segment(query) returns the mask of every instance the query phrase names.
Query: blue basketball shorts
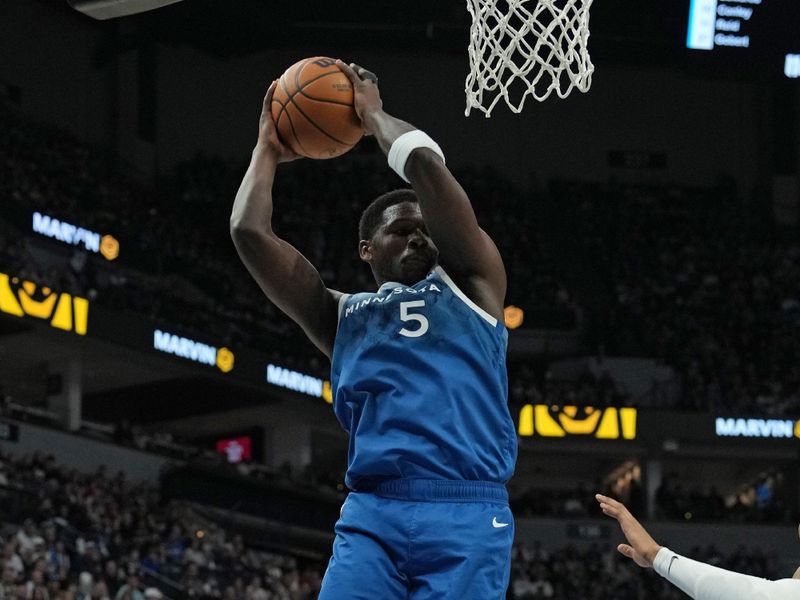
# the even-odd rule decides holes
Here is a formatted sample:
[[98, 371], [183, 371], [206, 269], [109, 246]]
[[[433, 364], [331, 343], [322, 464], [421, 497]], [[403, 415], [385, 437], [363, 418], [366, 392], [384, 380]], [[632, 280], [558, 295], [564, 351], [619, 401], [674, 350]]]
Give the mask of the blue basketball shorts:
[[402, 479], [382, 483], [368, 492], [351, 492], [342, 507], [341, 516], [336, 525], [332, 556], [323, 580], [319, 600], [505, 600], [510, 573], [511, 550], [514, 536], [514, 525], [504, 485], [487, 482]]

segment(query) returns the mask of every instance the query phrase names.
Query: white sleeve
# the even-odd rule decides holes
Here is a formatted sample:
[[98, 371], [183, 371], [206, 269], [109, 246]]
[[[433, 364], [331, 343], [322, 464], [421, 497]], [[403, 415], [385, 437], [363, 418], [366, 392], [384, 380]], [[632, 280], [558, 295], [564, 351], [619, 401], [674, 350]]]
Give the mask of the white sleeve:
[[788, 579], [772, 581], [729, 571], [683, 557], [663, 547], [655, 558], [653, 566], [655, 571], [695, 600], [797, 600], [800, 596], [800, 580]]

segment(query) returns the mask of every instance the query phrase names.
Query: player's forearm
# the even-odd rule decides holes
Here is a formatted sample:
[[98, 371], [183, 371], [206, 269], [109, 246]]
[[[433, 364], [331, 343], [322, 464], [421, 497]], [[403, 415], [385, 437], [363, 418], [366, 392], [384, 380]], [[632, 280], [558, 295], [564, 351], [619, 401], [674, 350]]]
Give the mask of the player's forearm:
[[[483, 243], [477, 222], [468, 197], [438, 156], [429, 150], [419, 149], [410, 155], [405, 166], [405, 175], [409, 178], [418, 197], [426, 225], [443, 258], [455, 267], [463, 256], [465, 264], [470, 264], [469, 253], [473, 239], [479, 253]], [[390, 149], [395, 140], [405, 133], [416, 129], [413, 125], [392, 116], [381, 110], [376, 110], [364, 116], [366, 128], [374, 134], [383, 152], [388, 155]]]
[[276, 156], [267, 148], [257, 145], [252, 154], [251, 161], [237, 192], [233, 206], [230, 221], [231, 232], [234, 238], [244, 232], [257, 232], [261, 234], [272, 233], [271, 222], [273, 209], [272, 192], [272, 187], [278, 162]]
[[[695, 600], [787, 600], [798, 596], [785, 591], [785, 584], [729, 571], [683, 557], [663, 547], [658, 553], [653, 564], [654, 569], [662, 576], [675, 585]], [[797, 590], [792, 593], [797, 595]]]
[[[477, 276], [487, 282], [501, 305], [506, 286], [505, 272], [498, 252], [494, 244], [480, 228], [468, 196], [436, 152], [426, 147], [415, 148], [409, 155], [404, 166], [404, 175], [410, 181], [418, 199], [423, 218], [430, 234], [439, 251], [440, 260], [457, 277], [461, 276], [468, 277]], [[402, 135], [416, 129], [413, 125], [387, 114], [380, 108], [362, 116], [366, 130], [374, 134], [383, 152], [388, 155], [393, 143]]]
[[364, 125], [366, 130], [372, 132], [383, 152], [388, 155], [390, 149], [394, 141], [403, 134], [416, 129], [413, 125], [392, 116], [382, 110], [375, 110], [364, 116]]
[[471, 252], [479, 253], [483, 243], [480, 229], [469, 199], [466, 193], [438, 156], [430, 150], [422, 148], [414, 151], [407, 162], [405, 171], [417, 195], [424, 218], [432, 238], [443, 255], [451, 263], [460, 256], [464, 256], [465, 262], [469, 263]]

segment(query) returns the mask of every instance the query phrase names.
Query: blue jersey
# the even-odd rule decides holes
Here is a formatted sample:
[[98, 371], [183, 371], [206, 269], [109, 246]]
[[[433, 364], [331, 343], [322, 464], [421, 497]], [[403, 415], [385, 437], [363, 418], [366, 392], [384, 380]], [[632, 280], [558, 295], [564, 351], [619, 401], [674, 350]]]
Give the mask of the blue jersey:
[[376, 292], [342, 296], [339, 305], [339, 322], [333, 350], [331, 379], [335, 415], [350, 437], [346, 483], [351, 490], [365, 489], [386, 479], [411, 478], [490, 481], [504, 484], [513, 473], [516, 456], [516, 433], [507, 405], [507, 378], [505, 360], [508, 335], [503, 324], [481, 309], [464, 294], [438, 265], [425, 279], [412, 286], [386, 282]]

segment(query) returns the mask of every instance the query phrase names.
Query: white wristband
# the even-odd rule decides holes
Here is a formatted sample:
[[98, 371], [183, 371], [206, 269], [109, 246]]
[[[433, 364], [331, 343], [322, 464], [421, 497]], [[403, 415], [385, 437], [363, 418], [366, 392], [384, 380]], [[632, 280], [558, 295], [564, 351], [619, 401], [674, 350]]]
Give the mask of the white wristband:
[[445, 163], [445, 158], [439, 145], [429, 136], [421, 130], [414, 130], [403, 134], [394, 141], [388, 153], [388, 164], [404, 181], [410, 182], [405, 173], [406, 162], [413, 151], [419, 148], [427, 148], [435, 152]]

